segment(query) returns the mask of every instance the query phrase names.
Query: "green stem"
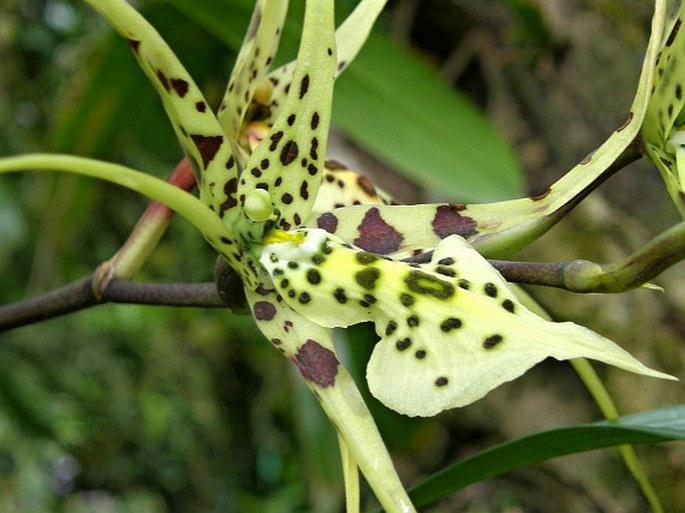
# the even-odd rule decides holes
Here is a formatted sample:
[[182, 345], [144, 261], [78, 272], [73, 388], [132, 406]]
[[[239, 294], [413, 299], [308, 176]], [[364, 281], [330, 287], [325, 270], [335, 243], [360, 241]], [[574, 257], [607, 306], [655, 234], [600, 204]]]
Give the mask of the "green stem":
[[[587, 359], [572, 359], [570, 363], [581, 379], [602, 413], [607, 420], [616, 420], [620, 415], [608, 391]], [[618, 447], [619, 451], [626, 466], [637, 482], [650, 505], [653, 513], [664, 513], [660, 500], [645, 471], [632, 445], [623, 445]]]
[[343, 437], [338, 434], [338, 440], [343, 470], [345, 490], [346, 513], [359, 513], [360, 509], [359, 471], [356, 462]]
[[[562, 288], [569, 291], [585, 293], [593, 292], [610, 293], [624, 292], [644, 285], [671, 266], [685, 259], [685, 222], [681, 222], [654, 238], [628, 257], [611, 264], [599, 264], [585, 260], [576, 260], [565, 262], [546, 263], [540, 262], [518, 262], [495, 260], [488, 260], [509, 282], [548, 286]], [[422, 255], [422, 261], [428, 257]]]
[[[607, 389], [588, 360], [583, 357], [569, 360], [572, 366], [593, 398], [605, 418], [610, 421], [618, 418], [620, 414]], [[650, 505], [654, 513], [663, 513], [663, 509], [659, 499], [632, 445], [624, 445], [619, 447], [619, 451], [626, 466], [637, 482]], [[548, 313], [520, 287], [516, 287], [515, 291], [518, 299], [529, 309], [544, 319], [552, 320]]]
[[75, 156], [55, 154], [32, 154], [0, 159], [0, 174], [4, 173], [28, 171], [52, 171], [63, 172], [98, 178], [119, 185], [164, 204], [188, 220], [211, 242], [223, 236], [231, 236], [229, 229], [224, 225], [217, 215], [196, 197], [160, 179], [121, 165]]

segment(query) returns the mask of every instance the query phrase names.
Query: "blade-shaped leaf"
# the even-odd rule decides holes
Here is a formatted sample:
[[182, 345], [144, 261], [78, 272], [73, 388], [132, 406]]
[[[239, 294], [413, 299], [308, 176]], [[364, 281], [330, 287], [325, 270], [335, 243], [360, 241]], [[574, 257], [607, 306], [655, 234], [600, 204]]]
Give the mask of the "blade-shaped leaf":
[[500, 475], [512, 470], [557, 457], [591, 450], [628, 444], [649, 443], [677, 440], [685, 440], [685, 405], [681, 405], [629, 415], [620, 418], [615, 422], [606, 421], [570, 427], [559, 428], [538, 433], [501, 444], [453, 464], [436, 473], [410, 491], [410, 496], [417, 507], [424, 507], [471, 484]]
[[523, 189], [521, 171], [511, 150], [480, 113], [463, 97], [448, 87], [433, 73], [387, 38], [377, 33], [372, 33], [365, 47], [338, 81], [334, 105], [334, 123], [358, 144], [423, 185], [437, 187], [454, 199], [473, 201], [489, 201], [521, 195]]

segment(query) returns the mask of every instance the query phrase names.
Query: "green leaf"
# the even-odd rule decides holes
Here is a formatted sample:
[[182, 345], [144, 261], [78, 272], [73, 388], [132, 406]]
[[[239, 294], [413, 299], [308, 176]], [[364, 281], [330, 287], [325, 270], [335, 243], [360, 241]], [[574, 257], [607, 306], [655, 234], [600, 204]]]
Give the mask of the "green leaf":
[[607, 421], [555, 429], [534, 434], [498, 445], [442, 469], [411, 490], [410, 496], [417, 508], [425, 507], [471, 484], [500, 475], [509, 471], [560, 456], [627, 444], [649, 443], [679, 440], [685, 440], [685, 403], [675, 406], [624, 416], [613, 422]]
[[334, 124], [358, 144], [378, 156], [387, 163], [425, 186], [438, 187], [450, 199], [462, 201], [493, 201], [522, 195], [523, 188], [521, 170], [512, 152], [484, 117], [469, 101], [445, 84], [432, 72], [387, 38], [376, 32], [371, 34], [366, 45], [352, 64], [337, 82], [334, 98]]

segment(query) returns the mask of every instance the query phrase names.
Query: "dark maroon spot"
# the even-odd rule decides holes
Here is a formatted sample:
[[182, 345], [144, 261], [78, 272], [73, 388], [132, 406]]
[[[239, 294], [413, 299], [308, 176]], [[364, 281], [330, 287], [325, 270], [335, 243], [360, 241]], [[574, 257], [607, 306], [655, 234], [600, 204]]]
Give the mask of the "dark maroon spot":
[[297, 213], [295, 213], [293, 217], [293, 219], [294, 223], [298, 226], [301, 225], [301, 216]]
[[189, 88], [189, 84], [186, 80], [180, 79], [171, 79], [170, 83], [172, 88], [176, 91], [180, 98], [183, 98], [188, 92]]
[[234, 195], [237, 191], [237, 178], [235, 177], [230, 179], [225, 183], [225, 184], [223, 189], [225, 194], [228, 196]]
[[283, 165], [288, 165], [294, 161], [298, 156], [299, 151], [296, 141], [290, 140], [283, 145], [280, 156], [280, 160]]
[[259, 301], [254, 304], [253, 310], [254, 316], [257, 320], [264, 321], [269, 321], [273, 319], [276, 315], [277, 311], [275, 306], [271, 303], [267, 301]]
[[141, 43], [140, 41], [132, 39], [127, 39], [127, 42], [134, 52], [138, 53], [139, 47]]
[[227, 198], [220, 206], [220, 216], [227, 210], [236, 206], [237, 202], [235, 198], [235, 195], [237, 191], [237, 178], [234, 177], [227, 181], [223, 188], [224, 192], [227, 196]]
[[282, 343], [281, 339], [277, 338], [272, 338], [271, 341], [274, 345], [281, 345]]
[[204, 113], [206, 110], [206, 105], [204, 101], [197, 101], [195, 105], [197, 111], [200, 112]]
[[366, 194], [370, 196], [374, 196], [377, 194], [374, 186], [371, 180], [367, 176], [360, 174], [357, 178], [357, 184]]
[[302, 80], [300, 86], [299, 99], [303, 99], [303, 98], [306, 94], [308, 90], [310, 80], [309, 75], [305, 75]]
[[264, 285], [260, 283], [255, 292], [262, 296], [265, 296], [271, 293], [275, 289], [267, 289]]
[[311, 176], [315, 176], [317, 174], [318, 170], [315, 164], [309, 164], [307, 167], [307, 169], [309, 173]]
[[294, 114], [290, 114], [292, 115], [288, 116], [287, 121], [288, 125], [291, 126], [293, 125], [296, 119], [296, 115]]
[[201, 155], [203, 163], [203, 167], [206, 169], [208, 163], [212, 161], [218, 151], [223, 143], [223, 137], [219, 135], [217, 136], [207, 136], [196, 134], [191, 134], [190, 136]]
[[305, 379], [325, 388], [334, 385], [338, 370], [339, 363], [334, 353], [329, 349], [324, 347], [312, 339], [308, 339], [304, 345], [299, 350], [292, 360], [302, 375]]
[[373, 207], [367, 212], [358, 228], [360, 236], [353, 243], [363, 249], [370, 252], [380, 254], [387, 254], [398, 250], [404, 237], [394, 228], [382, 219], [378, 208]]
[[309, 156], [314, 160], [318, 160], [318, 151], [317, 153], [318, 147], [318, 139], [314, 136], [311, 141], [311, 146]]
[[579, 164], [581, 165], [585, 165], [589, 163], [591, 160], [596, 150], [594, 150], [591, 152], [585, 157], [581, 160]]
[[539, 195], [530, 197], [531, 200], [535, 202], [542, 200], [550, 194], [552, 189], [550, 188], [548, 188], [545, 192]]
[[318, 228], [323, 229], [328, 232], [334, 234], [337, 229], [338, 221], [337, 217], [333, 214], [329, 212], [323, 214], [317, 218], [317, 224]]
[[290, 193], [286, 193], [282, 195], [281, 200], [283, 203], [287, 205], [292, 203], [293, 199], [292, 195]]
[[314, 112], [312, 116], [310, 125], [312, 130], [316, 130], [319, 124], [320, 118], [318, 112]]
[[269, 167], [270, 163], [269, 159], [264, 158], [260, 163], [260, 165], [261, 169], [265, 170], [266, 169]]
[[681, 19], [678, 18], [665, 44], [666, 47], [670, 47], [672, 45], [679, 30], [681, 25]]
[[629, 125], [633, 118], [633, 113], [631, 110], [628, 117], [624, 122], [616, 131], [617, 132], [619, 132], [626, 128]]
[[270, 136], [271, 143], [269, 149], [270, 151], [274, 151], [278, 147], [277, 146], [284, 134], [283, 131], [280, 131], [275, 133]]
[[435, 383], [436, 386], [441, 387], [442, 387], [446, 386], [449, 382], [448, 378], [444, 376], [441, 376], [436, 379], [434, 383]]
[[334, 159], [327, 159], [324, 164], [327, 169], [332, 171], [339, 170], [343, 170], [348, 169], [347, 166], [340, 162]]
[[495, 334], [486, 338], [483, 343], [484, 350], [485, 349], [491, 349], [495, 347], [503, 341], [503, 337], [499, 334]]
[[232, 155], [228, 160], [225, 167], [227, 168], [225, 169], [231, 169], [235, 164], [235, 159]]
[[170, 91], [170, 86], [168, 81], [166, 77], [162, 71], [158, 70], [156, 73], [156, 75], [158, 79], [166, 91]]
[[252, 40], [256, 35], [261, 24], [262, 18], [262, 14], [260, 11], [256, 11], [255, 14], [251, 20], [250, 25], [245, 36], [246, 40]]
[[302, 199], [307, 200], [309, 196], [308, 186], [308, 182], [304, 179], [303, 181], [300, 188], [300, 195]]
[[346, 61], [340, 61], [338, 64], [338, 70], [342, 70], [346, 65], [347, 64]]
[[464, 237], [468, 237], [477, 233], [476, 226], [478, 225], [474, 219], [466, 216], [462, 216], [459, 212], [467, 208], [462, 205], [449, 204], [437, 207], [435, 216], [432, 222], [433, 232], [441, 238], [445, 238], [451, 235], [456, 234]]

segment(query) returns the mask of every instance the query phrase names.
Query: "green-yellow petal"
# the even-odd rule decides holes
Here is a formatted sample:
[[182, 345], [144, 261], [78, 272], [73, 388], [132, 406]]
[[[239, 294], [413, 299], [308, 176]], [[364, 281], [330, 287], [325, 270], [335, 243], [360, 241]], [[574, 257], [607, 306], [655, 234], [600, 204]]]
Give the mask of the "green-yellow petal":
[[534, 365], [548, 357], [564, 360], [579, 357], [591, 358], [640, 374], [669, 379], [673, 378], [645, 366], [613, 342], [590, 330], [572, 323], [553, 323], [540, 318], [521, 305], [497, 271], [459, 236], [451, 236], [442, 241], [435, 250], [430, 263], [419, 265], [386, 259], [350, 246], [320, 229], [296, 231], [305, 234], [305, 238], [270, 238], [262, 253], [261, 262], [270, 274], [278, 291], [290, 307], [317, 324], [328, 327], [342, 327], [365, 321], [373, 321], [380, 339], [368, 363], [367, 376], [371, 392], [388, 407], [411, 416], [430, 416], [447, 409], [470, 404], [498, 386], [519, 376]]

